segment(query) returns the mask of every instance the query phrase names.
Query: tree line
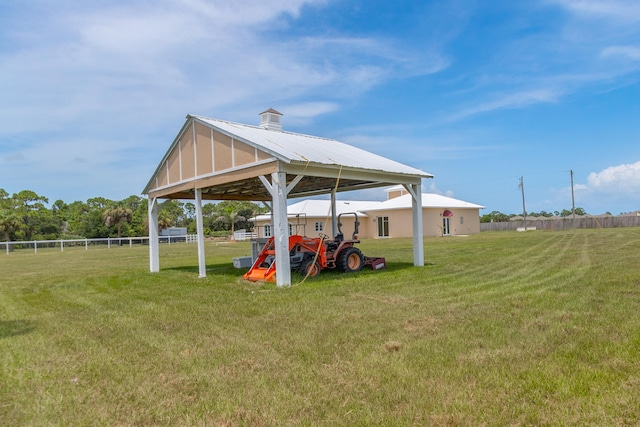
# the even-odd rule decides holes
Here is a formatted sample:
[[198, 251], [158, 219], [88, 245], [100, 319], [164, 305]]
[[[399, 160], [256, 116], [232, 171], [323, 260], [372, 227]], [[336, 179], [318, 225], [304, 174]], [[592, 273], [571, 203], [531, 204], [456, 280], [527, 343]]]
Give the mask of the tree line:
[[[24, 190], [12, 195], [0, 187], [0, 241], [17, 241], [148, 236], [148, 198], [133, 195], [119, 201], [112, 200], [101, 197], [90, 198], [86, 202], [78, 201], [67, 203], [58, 199], [48, 207], [49, 199], [30, 190]], [[253, 224], [249, 220], [256, 215], [267, 212], [266, 208], [251, 202], [239, 201], [224, 201], [217, 203], [205, 203], [202, 208], [205, 235], [231, 235], [235, 229], [252, 230]], [[174, 200], [167, 200], [160, 203], [158, 216], [159, 230], [171, 227], [185, 227], [190, 234], [196, 232], [195, 207], [193, 203]], [[493, 211], [480, 217], [482, 223], [510, 221], [516, 215]], [[530, 213], [526, 216], [569, 217], [574, 213], [570, 210], [564, 208], [562, 211]], [[575, 215], [585, 215], [586, 211], [582, 208], [575, 208]]]
[[[17, 241], [148, 236], [148, 198], [133, 195], [119, 201], [112, 200], [101, 197], [90, 198], [86, 202], [78, 201], [67, 203], [58, 199], [48, 207], [49, 199], [30, 190], [25, 190], [11, 194], [0, 187], [0, 241]], [[267, 212], [266, 208], [251, 202], [237, 201], [223, 201], [218, 203], [207, 203], [202, 206], [204, 231], [206, 235], [230, 235], [237, 229], [251, 230], [252, 224], [249, 220], [255, 215]], [[195, 233], [196, 228], [195, 213], [196, 209], [193, 203], [174, 200], [167, 200], [160, 203], [158, 216], [159, 230], [174, 226], [187, 228], [187, 233]]]
[[[493, 212], [480, 216], [480, 223], [501, 222], [508, 222], [512, 218], [522, 214], [505, 214], [501, 212], [497, 211], [491, 211]], [[539, 212], [535, 212], [527, 213], [527, 217], [548, 217], [546, 218], [555, 217], [570, 217], [574, 213], [572, 210], [564, 209], [561, 211], [547, 212], [543, 210]], [[579, 208], [575, 208], [575, 215], [587, 215], [587, 212], [583, 208], [577, 207]]]

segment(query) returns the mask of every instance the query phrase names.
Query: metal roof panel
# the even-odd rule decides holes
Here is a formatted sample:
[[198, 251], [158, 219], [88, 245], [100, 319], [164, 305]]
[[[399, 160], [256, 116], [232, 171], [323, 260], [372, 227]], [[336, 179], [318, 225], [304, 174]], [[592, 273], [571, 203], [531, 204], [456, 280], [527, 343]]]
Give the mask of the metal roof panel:
[[231, 135], [235, 135], [245, 142], [263, 149], [267, 152], [276, 156], [282, 161], [289, 163], [293, 162], [312, 163], [324, 165], [333, 165], [408, 175], [430, 178], [431, 174], [336, 140], [290, 132], [269, 130], [259, 127], [199, 116], [192, 115], [192, 117]]

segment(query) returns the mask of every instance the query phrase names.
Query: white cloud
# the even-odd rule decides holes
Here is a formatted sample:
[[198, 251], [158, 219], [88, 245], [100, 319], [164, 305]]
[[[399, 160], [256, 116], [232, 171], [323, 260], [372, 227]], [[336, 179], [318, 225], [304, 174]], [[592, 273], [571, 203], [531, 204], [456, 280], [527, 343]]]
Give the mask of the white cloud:
[[436, 184], [435, 181], [431, 181], [426, 189], [423, 189], [423, 192], [430, 193], [432, 193], [442, 195], [449, 197], [455, 197], [454, 192], [451, 190], [446, 190], [444, 191], [439, 189]]
[[0, 102], [0, 129], [7, 134], [29, 131], [31, 120], [36, 116], [43, 130], [68, 127], [91, 116], [94, 122], [110, 122], [122, 127], [144, 121], [148, 126], [155, 127], [173, 117], [187, 113], [212, 114], [218, 110], [245, 105], [254, 114], [255, 104], [279, 106], [294, 103], [302, 96], [329, 99], [325, 105], [316, 104], [316, 114], [324, 114], [341, 100], [352, 98], [391, 78], [436, 72], [447, 65], [435, 52], [423, 52], [419, 55], [389, 39], [374, 37], [323, 36], [283, 38], [273, 32], [299, 16], [305, 6], [324, 5], [324, 0], [217, 1], [183, 0], [165, 0], [151, 7], [146, 2], [124, 5], [93, 7], [68, 3], [54, 15], [30, 14], [28, 26], [35, 29], [26, 43], [22, 31], [17, 26], [3, 29], [9, 40], [16, 42], [14, 49], [1, 52], [0, 89], [6, 102]]
[[[257, 124], [258, 109], [273, 107], [285, 113], [285, 125], [306, 125], [316, 117], [338, 110], [341, 102], [360, 96], [363, 92], [390, 79], [433, 73], [448, 65], [434, 49], [419, 52], [388, 37], [338, 34], [337, 29], [327, 28], [327, 34], [299, 34], [288, 36], [287, 29], [306, 9], [323, 6], [328, 0], [237, 0], [233, 1], [175, 0], [88, 3], [77, 0], [60, 0], [51, 14], [32, 2], [12, 8], [13, 17], [0, 30], [0, 36], [8, 47], [0, 50], [0, 137], [16, 142], [0, 148], [3, 170], [26, 166], [50, 175], [74, 175], [70, 181], [57, 183], [60, 187], [72, 185], [79, 173], [84, 173], [87, 181], [106, 182], [98, 171], [107, 171], [118, 178], [130, 174], [126, 159], [144, 153], [156, 161], [166, 146], [158, 147], [158, 138], [171, 139], [186, 113], [201, 114]], [[61, 142], [63, 134], [73, 135]]]
[[470, 70], [471, 84], [467, 91], [457, 94], [463, 101], [454, 112], [442, 117], [445, 124], [481, 114], [504, 110], [520, 109], [539, 104], [560, 102], [566, 97], [580, 91], [599, 90], [621, 76], [629, 76], [634, 82], [640, 56], [640, 48], [629, 42], [637, 38], [637, 25], [630, 25], [640, 21], [640, 2], [616, 0], [546, 0], [547, 4], [558, 6], [568, 13], [566, 18], [553, 23], [548, 23], [548, 31], [525, 33], [512, 38], [499, 50], [493, 53], [487, 59], [496, 69], [492, 72], [477, 72], [482, 70]]
[[288, 125], [293, 125], [300, 126], [308, 124], [312, 119], [318, 116], [336, 111], [339, 109], [339, 105], [334, 102], [307, 102], [305, 103], [290, 104], [280, 107], [284, 111], [288, 111], [285, 115], [283, 125], [285, 131], [287, 126]]
[[555, 102], [563, 95], [563, 91], [559, 89], [545, 88], [543, 89], [538, 89], [521, 91], [497, 97], [494, 99], [460, 111], [449, 117], [447, 121], [455, 121], [479, 114], [497, 110], [522, 108], [531, 105], [541, 103], [551, 103]]
[[568, 10], [586, 18], [601, 18], [610, 19], [632, 23], [640, 20], [640, 4], [635, 0], [551, 0], [552, 3], [558, 4]]
[[[597, 172], [593, 172], [588, 175], [585, 183], [575, 183], [573, 190], [576, 207], [581, 207], [591, 214], [599, 214], [607, 211], [615, 214], [638, 210], [640, 201], [640, 161], [635, 163], [612, 166]], [[543, 209], [558, 209], [567, 207], [572, 199], [572, 188], [568, 186], [551, 190], [554, 199]]]
[[635, 46], [609, 46], [602, 51], [601, 54], [602, 57], [626, 57], [633, 60], [640, 60], [640, 48]]
[[587, 180], [587, 186], [591, 191], [604, 192], [612, 194], [632, 195], [636, 197], [640, 197], [640, 161], [637, 162], [630, 164], [623, 164], [609, 167], [599, 172], [593, 172], [588, 175]]

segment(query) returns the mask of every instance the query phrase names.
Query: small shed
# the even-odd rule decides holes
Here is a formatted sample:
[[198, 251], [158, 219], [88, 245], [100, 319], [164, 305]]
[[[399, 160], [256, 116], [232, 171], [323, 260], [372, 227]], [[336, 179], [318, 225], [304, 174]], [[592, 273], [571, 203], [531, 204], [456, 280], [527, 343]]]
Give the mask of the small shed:
[[283, 131], [281, 113], [271, 108], [260, 113], [261, 121], [259, 127], [188, 114], [185, 122], [156, 169], [143, 191], [149, 199], [150, 272], [159, 272], [158, 215], [158, 199], [195, 199], [199, 266], [199, 277], [206, 277], [202, 215], [202, 200], [245, 200], [270, 202], [273, 215], [273, 231], [278, 269], [276, 280], [278, 287], [292, 284], [288, 251], [287, 199], [324, 194], [330, 194], [333, 208], [332, 225], [336, 231], [336, 193], [399, 184], [413, 197], [414, 265], [424, 266], [421, 205], [421, 180], [434, 175], [332, 139]]

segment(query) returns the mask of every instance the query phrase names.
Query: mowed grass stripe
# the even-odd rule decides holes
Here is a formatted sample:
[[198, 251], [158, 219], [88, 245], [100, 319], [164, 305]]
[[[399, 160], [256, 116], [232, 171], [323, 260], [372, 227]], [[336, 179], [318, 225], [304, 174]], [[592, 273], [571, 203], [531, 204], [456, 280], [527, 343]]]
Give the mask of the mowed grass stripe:
[[[504, 253], [505, 248], [493, 246], [474, 246], [474, 250], [460, 263], [447, 263], [447, 267], [437, 271], [443, 275], [439, 279], [447, 283], [457, 282], [459, 291], [464, 294], [476, 292], [483, 292], [488, 289], [503, 285], [509, 285], [521, 278], [531, 276], [535, 271], [531, 268], [541, 259], [562, 245], [565, 238], [551, 235], [540, 241], [531, 241], [531, 246], [525, 246], [516, 251], [511, 248], [511, 253]], [[456, 242], [457, 247], [465, 242]], [[522, 236], [521, 240], [526, 240], [526, 236]], [[546, 258], [544, 262], [550, 262]], [[443, 260], [444, 264], [448, 260]]]
[[[561, 246], [558, 241], [548, 247], [541, 253], [526, 259], [521, 259], [516, 269], [510, 269], [510, 274], [489, 283], [481, 283], [477, 286], [487, 287], [496, 284], [506, 286], [512, 291], [516, 292], [528, 286], [538, 287], [540, 290], [558, 288], [578, 282], [588, 275], [598, 274], [601, 265], [594, 269], [594, 260], [600, 257], [599, 248], [604, 247], [613, 254], [622, 252], [624, 247], [634, 244], [624, 240], [618, 240], [613, 244], [603, 240], [599, 234], [586, 234], [576, 233], [563, 241]], [[492, 277], [488, 273], [493, 270], [499, 270], [490, 263], [487, 268], [487, 277]], [[475, 289], [464, 287], [465, 291]], [[519, 287], [514, 285], [519, 283]]]
[[[565, 263], [569, 256], [568, 252], [574, 245], [575, 236], [555, 236], [551, 234], [543, 240], [534, 244], [530, 247], [509, 255], [501, 256], [486, 253], [480, 249], [477, 254], [468, 258], [464, 264], [473, 263], [479, 266], [466, 271], [460, 271], [461, 266], [454, 266], [455, 270], [451, 275], [444, 271], [441, 278], [445, 283], [458, 282], [457, 290], [459, 294], [470, 295], [474, 293], [495, 292], [504, 292], [505, 288], [512, 289], [517, 292], [516, 285], [525, 287], [538, 285], [540, 281], [548, 281], [554, 279], [548, 275], [554, 267]], [[563, 269], [553, 274], [567, 275], [571, 273]], [[474, 261], [473, 257], [479, 258], [480, 262]], [[528, 236], [522, 236], [523, 240]], [[571, 264], [575, 260], [571, 258]]]
[[505, 296], [519, 293], [529, 288], [538, 292], [560, 287], [561, 288], [581, 280], [590, 270], [590, 260], [587, 250], [588, 242], [573, 236], [561, 242], [559, 241], [528, 259], [520, 262], [517, 269], [512, 269], [507, 276], [502, 277], [494, 282], [495, 286], [489, 290], [489, 294], [499, 293]]

